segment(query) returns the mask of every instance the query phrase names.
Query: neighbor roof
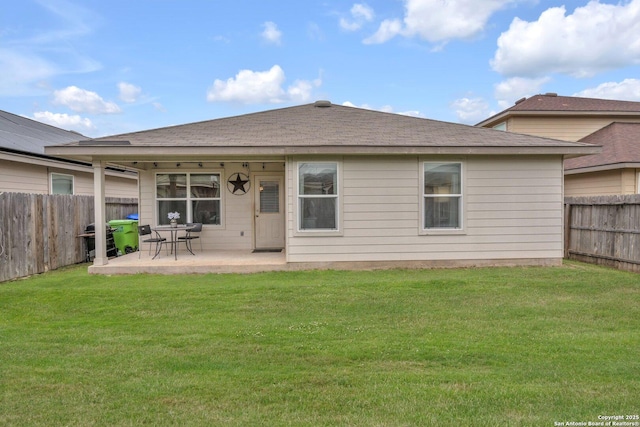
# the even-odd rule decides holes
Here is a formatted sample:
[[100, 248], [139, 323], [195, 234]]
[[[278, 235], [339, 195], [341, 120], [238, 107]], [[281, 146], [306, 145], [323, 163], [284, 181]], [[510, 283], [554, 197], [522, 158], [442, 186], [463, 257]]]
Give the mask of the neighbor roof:
[[628, 164], [640, 164], [640, 123], [627, 123], [615, 122], [581, 139], [580, 142], [595, 144], [602, 146], [602, 152], [598, 154], [586, 156], [578, 158], [569, 159], [565, 161], [565, 170], [570, 170]]
[[461, 154], [493, 149], [492, 153], [501, 154], [517, 150], [530, 150], [536, 153], [543, 149], [550, 154], [583, 154], [597, 152], [597, 148], [586, 144], [554, 140], [545, 138], [502, 132], [494, 130], [331, 104], [325, 100], [316, 103], [139, 132], [118, 135], [47, 148], [46, 153], [67, 156], [101, 158], [112, 160], [148, 156], [229, 155], [355, 154], [393, 154], [420, 153]]
[[518, 101], [514, 105], [491, 117], [480, 122], [475, 126], [485, 126], [492, 125], [501, 121], [510, 116], [523, 115], [539, 115], [552, 112], [556, 114], [575, 115], [593, 115], [612, 114], [624, 116], [631, 115], [636, 116], [640, 116], [640, 102], [601, 99], [563, 96], [559, 96], [553, 93], [535, 95], [529, 98], [524, 98]]
[[40, 122], [0, 110], [0, 147], [6, 149], [33, 154], [43, 155], [45, 152], [44, 147], [49, 145], [60, 144], [86, 139], [86, 136], [80, 134], [75, 132], [68, 131], [44, 124]]

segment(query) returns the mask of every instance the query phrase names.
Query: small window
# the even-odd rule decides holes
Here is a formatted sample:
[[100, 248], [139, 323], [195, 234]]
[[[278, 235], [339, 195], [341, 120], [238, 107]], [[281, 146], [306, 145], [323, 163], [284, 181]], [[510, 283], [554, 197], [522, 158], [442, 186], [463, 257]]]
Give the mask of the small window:
[[507, 131], [507, 123], [506, 121], [504, 122], [499, 123], [492, 127], [496, 130]]
[[266, 181], [261, 181], [259, 189], [260, 193], [260, 205], [259, 207], [260, 213], [279, 213], [280, 208], [279, 181], [268, 181], [264, 180]]
[[338, 195], [338, 168], [337, 163], [299, 163], [298, 168], [298, 190], [299, 230], [303, 231], [308, 230], [338, 230], [338, 212], [339, 206]]
[[196, 222], [217, 225], [221, 225], [221, 203], [220, 174], [216, 173], [210, 174], [169, 173], [169, 174], [156, 174], [156, 195], [158, 218], [158, 224], [169, 224], [168, 212], [178, 212], [180, 217], [179, 223]]
[[51, 194], [74, 195], [74, 179], [73, 175], [62, 174], [56, 173], [51, 173], [50, 177], [51, 183]]
[[423, 209], [424, 213], [423, 226], [424, 229], [462, 229], [462, 167], [461, 163], [424, 163], [424, 188], [423, 192], [424, 204]]

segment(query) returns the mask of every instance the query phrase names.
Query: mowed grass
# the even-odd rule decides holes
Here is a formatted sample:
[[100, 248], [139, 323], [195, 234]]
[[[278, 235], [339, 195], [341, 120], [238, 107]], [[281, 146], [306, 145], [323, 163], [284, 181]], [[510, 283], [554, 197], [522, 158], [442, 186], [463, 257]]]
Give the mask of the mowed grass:
[[554, 422], [598, 421], [598, 415], [640, 413], [640, 275], [569, 262], [558, 268], [494, 268], [450, 270], [318, 271], [242, 275], [130, 276], [89, 276], [84, 265], [0, 285], [0, 424], [10, 426], [255, 425], [332, 426], [475, 425], [552, 426]]

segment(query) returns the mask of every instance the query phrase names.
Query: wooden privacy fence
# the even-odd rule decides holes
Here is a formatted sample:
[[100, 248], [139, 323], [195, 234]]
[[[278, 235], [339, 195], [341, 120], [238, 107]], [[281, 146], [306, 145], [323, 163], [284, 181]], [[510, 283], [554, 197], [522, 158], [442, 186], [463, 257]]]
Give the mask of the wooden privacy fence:
[[[20, 277], [41, 273], [85, 261], [86, 257], [85, 240], [76, 236], [83, 233], [87, 225], [94, 223], [94, 196], [50, 195], [15, 193], [0, 193], [0, 282]], [[106, 205], [106, 220], [126, 218], [129, 214], [137, 212], [137, 199], [128, 199], [108, 198]]]
[[571, 259], [619, 268], [636, 272], [640, 272], [640, 195], [625, 195], [627, 196], [565, 197], [565, 257]]

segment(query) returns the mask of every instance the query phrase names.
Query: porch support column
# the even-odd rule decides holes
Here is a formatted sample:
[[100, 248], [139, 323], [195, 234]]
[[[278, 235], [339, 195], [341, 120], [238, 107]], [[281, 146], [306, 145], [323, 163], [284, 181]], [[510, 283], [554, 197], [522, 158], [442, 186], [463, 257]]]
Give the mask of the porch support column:
[[94, 265], [98, 266], [108, 264], [108, 260], [106, 248], [106, 230], [105, 226], [106, 222], [105, 195], [105, 162], [93, 160], [94, 184], [94, 196], [95, 228], [95, 250]]

